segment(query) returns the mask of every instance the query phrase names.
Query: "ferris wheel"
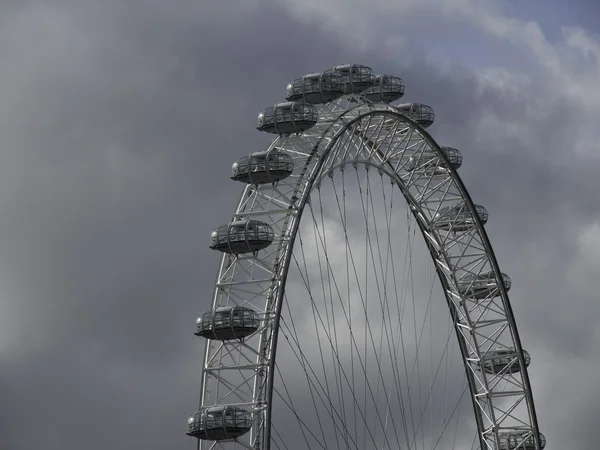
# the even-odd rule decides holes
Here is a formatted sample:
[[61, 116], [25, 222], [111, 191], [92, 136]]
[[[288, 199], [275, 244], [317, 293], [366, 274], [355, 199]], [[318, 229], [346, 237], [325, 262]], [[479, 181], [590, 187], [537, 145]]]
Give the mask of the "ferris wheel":
[[463, 157], [456, 148], [439, 146], [426, 130], [436, 118], [431, 107], [416, 103], [395, 104], [405, 93], [401, 77], [374, 74], [370, 67], [349, 64], [294, 79], [286, 88], [286, 101], [265, 109], [258, 117], [258, 130], [277, 135], [265, 151], [250, 152], [233, 163], [231, 179], [244, 187], [231, 221], [214, 230], [210, 247], [222, 253], [211, 308], [197, 318], [195, 335], [206, 341], [199, 408], [187, 421], [187, 435], [197, 438], [198, 449], [236, 448], [252, 450], [340, 449], [357, 450], [426, 450], [441, 449], [543, 450], [546, 438], [539, 432], [527, 368], [532, 358], [522, 347], [507, 294], [512, 282], [499, 268], [484, 227], [488, 219], [487, 209], [474, 203], [457, 173]]

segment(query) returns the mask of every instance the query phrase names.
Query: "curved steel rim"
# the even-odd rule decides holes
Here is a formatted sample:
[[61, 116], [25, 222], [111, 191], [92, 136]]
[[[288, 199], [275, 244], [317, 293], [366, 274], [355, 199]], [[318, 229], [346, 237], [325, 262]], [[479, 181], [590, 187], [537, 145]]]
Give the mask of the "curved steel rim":
[[[490, 266], [497, 275], [501, 273], [487, 234], [476, 212], [471, 197], [460, 178], [435, 140], [419, 125], [393, 107], [365, 102], [343, 112], [334, 120], [328, 123], [326, 128], [320, 135], [306, 160], [289, 205], [282, 229], [289, 234], [289, 242], [287, 246], [281, 241], [277, 250], [274, 265], [274, 273], [281, 275], [275, 277], [269, 292], [273, 292], [274, 284], [278, 284], [276, 299], [267, 300], [267, 304], [274, 300], [273, 308], [274, 316], [270, 319], [272, 330], [268, 377], [266, 381], [266, 418], [262, 435], [264, 448], [270, 448], [271, 408], [273, 397], [273, 387], [280, 316], [289, 266], [297, 231], [301, 221], [303, 211], [320, 173], [329, 155], [345, 132], [358, 122], [369, 116], [384, 115], [406, 124], [411, 131], [417, 131], [424, 142], [437, 153], [438, 158], [444, 162], [449, 169], [450, 176], [476, 223], [476, 230], [484, 246]], [[536, 443], [539, 449], [539, 431], [527, 369], [524, 363], [523, 351], [518, 332], [506, 290], [502, 282], [497, 284], [499, 289], [511, 336], [517, 350], [528, 409]], [[469, 384], [478, 427], [481, 449], [485, 448], [481, 418], [481, 411], [475, 404], [473, 376], [469, 370], [464, 338], [456, 330]], [[395, 181], [409, 205], [418, 206], [419, 202], [412, 199], [404, 182], [392, 167], [384, 173]], [[449, 283], [447, 274], [442, 273], [439, 266], [435, 264], [456, 328], [455, 307], [449, 296]], [[440, 252], [424, 235], [424, 240], [434, 261], [436, 254], [439, 260]], [[411, 208], [423, 235], [425, 234], [427, 222], [423, 222], [417, 215], [417, 208]], [[366, 110], [349, 120], [344, 121], [350, 113], [361, 107]], [[315, 156], [319, 159], [309, 173], [306, 172]], [[295, 198], [303, 183], [305, 183], [301, 198]], [[333, 127], [341, 124], [340, 128], [332, 135], [330, 133]], [[289, 221], [294, 212], [296, 217], [290, 229]], [[324, 148], [320, 147], [325, 138], [331, 139]], [[279, 137], [270, 147], [281, 146]], [[237, 209], [242, 204], [246, 191], [245, 189]], [[499, 444], [497, 430], [493, 430], [496, 437], [496, 444]], [[221, 273], [225, 259], [222, 259], [219, 274]], [[483, 374], [483, 378], [487, 384], [487, 377]], [[285, 258], [282, 262], [281, 255]]]

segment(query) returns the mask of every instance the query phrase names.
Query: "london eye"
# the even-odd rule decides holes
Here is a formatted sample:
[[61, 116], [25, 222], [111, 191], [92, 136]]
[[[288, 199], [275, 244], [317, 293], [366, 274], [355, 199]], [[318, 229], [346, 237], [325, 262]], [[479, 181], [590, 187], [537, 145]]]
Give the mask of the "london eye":
[[512, 279], [500, 269], [484, 226], [490, 218], [485, 206], [474, 203], [458, 173], [464, 159], [459, 149], [439, 145], [426, 130], [436, 120], [432, 107], [418, 103], [400, 103], [406, 88], [400, 76], [374, 74], [371, 68], [353, 63], [299, 77], [288, 84], [284, 102], [265, 108], [258, 116], [258, 129], [275, 137], [266, 149], [248, 149], [233, 164], [229, 182], [241, 184], [242, 193], [231, 217], [215, 225], [209, 247], [221, 254], [210, 308], [198, 316], [195, 334], [205, 342], [199, 407], [188, 419], [187, 434], [197, 440], [198, 449], [243, 448], [250, 450], [342, 449], [415, 450], [452, 449], [543, 450], [546, 440], [539, 430], [527, 369], [532, 359], [522, 346], [508, 296]]

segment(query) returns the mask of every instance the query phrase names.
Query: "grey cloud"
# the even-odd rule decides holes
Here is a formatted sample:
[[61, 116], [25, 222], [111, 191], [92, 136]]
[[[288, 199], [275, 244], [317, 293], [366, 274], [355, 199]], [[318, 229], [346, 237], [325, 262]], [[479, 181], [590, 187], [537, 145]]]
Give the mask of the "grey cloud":
[[[281, 99], [288, 80], [304, 72], [312, 48], [324, 43], [317, 31], [296, 26], [276, 10], [265, 16], [257, 9], [242, 15], [231, 14], [226, 6], [210, 11], [186, 2], [145, 9], [114, 3], [93, 7], [31, 7], [3, 13], [3, 35], [13, 37], [0, 47], [4, 60], [2, 96], [12, 100], [2, 129], [3, 143], [2, 220], [5, 308], [12, 314], [2, 333], [3, 340], [11, 340], [3, 357], [0, 447], [13, 449], [32, 448], [43, 438], [45, 447], [124, 448], [141, 445], [147, 448], [194, 445], [183, 433], [186, 417], [197, 407], [202, 351], [199, 340], [192, 335], [195, 316], [209, 305], [218, 257], [206, 248], [211, 228], [228, 220], [241, 187], [228, 179], [230, 164], [237, 156], [266, 147], [270, 138], [254, 131], [257, 111]], [[339, 53], [334, 45], [313, 61], [315, 71], [333, 64], [326, 55]], [[293, 47], [272, 36], [301, 36], [308, 45]]]
[[[514, 278], [513, 300], [526, 346], [587, 357], [596, 308], [593, 297], [572, 299], [561, 275], [567, 258], [575, 254], [574, 239], [581, 224], [597, 217], [597, 166], [566, 157], [582, 114], [577, 105], [563, 104], [544, 119], [534, 119], [499, 91], [475, 94], [476, 82], [467, 69], [444, 75], [420, 56], [417, 48], [404, 56], [353, 51], [318, 24], [299, 26], [280, 8], [263, 1], [244, 7], [232, 2], [191, 2], [182, 0], [168, 4], [132, 2], [30, 4], [3, 3], [1, 10], [0, 78], [2, 157], [0, 168], [0, 236], [3, 289], [0, 306], [10, 314], [2, 335], [0, 383], [0, 447], [15, 450], [32, 448], [42, 440], [48, 450], [76, 447], [88, 449], [144, 447], [148, 449], [194, 445], [183, 433], [186, 416], [196, 408], [203, 344], [191, 334], [196, 314], [208, 307], [218, 259], [206, 246], [211, 229], [229, 218], [241, 187], [228, 180], [230, 163], [240, 155], [265, 147], [271, 138], [254, 131], [256, 112], [282, 99], [285, 85], [292, 78], [346, 61], [366, 62], [379, 71], [398, 73], [407, 82], [407, 99], [429, 103], [436, 109], [438, 122], [430, 131], [441, 143], [461, 148], [466, 161], [461, 173], [476, 202], [482, 202], [492, 213], [488, 229], [503, 269]], [[543, 430], [554, 446], [565, 445], [592, 448], [593, 431], [583, 425], [564, 436], [559, 432], [562, 416], [547, 407], [539, 413]], [[477, 117], [492, 112], [502, 121], [527, 122], [538, 148], [528, 148], [512, 136], [477, 134]], [[550, 386], [560, 386], [573, 370], [568, 367], [548, 374]], [[573, 412], [574, 424], [588, 413]], [[545, 95], [542, 87], [530, 97]], [[573, 321], [562, 322], [567, 313]]]

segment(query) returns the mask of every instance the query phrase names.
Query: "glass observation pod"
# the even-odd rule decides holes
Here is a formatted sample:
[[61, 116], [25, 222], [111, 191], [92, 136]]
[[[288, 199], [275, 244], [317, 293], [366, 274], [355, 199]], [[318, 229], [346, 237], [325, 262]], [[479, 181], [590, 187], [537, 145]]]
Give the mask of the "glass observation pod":
[[[414, 171], [428, 175], [446, 175], [449, 171], [445, 164], [438, 156], [436, 152], [432, 151], [425, 151], [417, 156], [411, 157], [406, 166], [407, 171]], [[451, 147], [441, 147], [442, 151], [448, 160], [451, 167], [456, 171], [462, 164], [463, 159], [459, 150]]]
[[[517, 352], [514, 348], [501, 348], [489, 350], [482, 360], [477, 364], [480, 370], [482, 366], [485, 372], [489, 374], [497, 374], [501, 372], [510, 373], [515, 373], [520, 372], [520, 364]], [[527, 351], [523, 350], [523, 352], [525, 363], [525, 367], [529, 367], [531, 361], [531, 357]]]
[[211, 233], [211, 243], [210, 248], [216, 250], [226, 253], [232, 254], [253, 253], [268, 247], [274, 241], [274, 233], [272, 227], [268, 224], [260, 221], [252, 220], [238, 220], [219, 227]]
[[340, 74], [330, 71], [329, 72], [308, 74], [289, 83], [286, 90], [286, 100], [291, 101], [298, 101], [302, 100], [311, 104], [327, 103], [340, 97], [345, 94], [345, 85]]
[[348, 64], [344, 65], [339, 65], [323, 73], [327, 74], [332, 72], [338, 74], [345, 86], [345, 94], [357, 94], [375, 85], [375, 76], [371, 68], [366, 66], [354, 64]]
[[406, 103], [395, 106], [403, 114], [407, 116], [419, 124], [422, 128], [427, 128], [434, 123], [435, 115], [433, 109], [429, 106], [424, 104], [416, 103]]
[[[462, 202], [455, 205], [448, 206], [441, 208], [435, 216], [434, 221], [434, 227], [443, 230], [451, 230], [455, 232], [466, 231], [476, 226], [476, 222], [465, 202]], [[477, 214], [482, 224], [487, 223], [488, 217], [488, 213], [484, 206], [478, 205], [474, 205]]]
[[281, 135], [296, 133], [300, 133], [313, 127], [318, 121], [318, 111], [314, 106], [308, 103], [298, 102], [286, 102], [279, 103], [262, 111], [258, 116], [258, 130]]
[[243, 339], [253, 334], [259, 329], [260, 321], [258, 314], [254, 310], [241, 306], [225, 306], [204, 313], [196, 320], [196, 330], [195, 335], [204, 338], [224, 341], [231, 340]]
[[537, 449], [535, 444], [534, 435], [528, 431], [512, 431], [510, 432], [500, 432], [498, 433], [500, 441], [500, 450], [543, 450], [546, 445], [546, 439], [543, 434], [539, 433], [540, 449]]
[[404, 94], [405, 90], [405, 86], [402, 79], [400, 77], [388, 75], [377, 75], [375, 78], [375, 86], [366, 89], [363, 94], [367, 99], [375, 103], [382, 102], [389, 103], [400, 99]]
[[234, 406], [216, 406], [204, 408], [194, 414], [188, 419], [187, 426], [187, 435], [200, 439], [218, 441], [235, 439], [249, 432], [252, 426], [252, 414], [248, 411], [240, 407]]
[[232, 166], [232, 175], [230, 179], [256, 185], [268, 183], [275, 183], [288, 177], [294, 171], [294, 163], [291, 156], [287, 153], [273, 149], [269, 151], [256, 152], [241, 158], [234, 162]]
[[[470, 273], [463, 276], [458, 282], [458, 288], [461, 295], [478, 300], [489, 299], [500, 296], [500, 292], [498, 288], [498, 283], [494, 271], [487, 272], [477, 275]], [[506, 274], [502, 273], [501, 275], [506, 292], [509, 291], [511, 286], [511, 282], [510, 277]]]

